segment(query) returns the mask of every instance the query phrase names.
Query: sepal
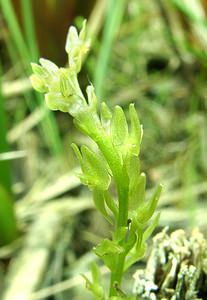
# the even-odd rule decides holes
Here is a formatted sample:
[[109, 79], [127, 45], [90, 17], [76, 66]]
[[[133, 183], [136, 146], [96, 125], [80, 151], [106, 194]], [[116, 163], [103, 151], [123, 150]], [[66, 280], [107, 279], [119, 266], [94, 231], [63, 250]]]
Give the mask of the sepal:
[[41, 93], [45, 93], [48, 92], [48, 89], [45, 83], [41, 78], [40, 76], [34, 74], [30, 76], [30, 80], [33, 88], [37, 91]]
[[70, 97], [75, 94], [75, 90], [69, 78], [69, 74], [66, 73], [64, 69], [61, 69], [60, 76], [60, 91], [63, 97], [67, 99], [69, 97]]
[[60, 92], [50, 92], [45, 95], [46, 106], [47, 105], [49, 109], [54, 110], [59, 110], [63, 112], [68, 112], [70, 111], [72, 106], [73, 106], [73, 103], [77, 103], [78, 101], [77, 97], [73, 95], [67, 98], [67, 102], [66, 100]]
[[87, 86], [86, 91], [88, 99], [88, 104], [92, 111], [96, 111], [97, 107], [97, 99], [94, 88], [92, 85], [88, 85], [90, 86]]
[[103, 157], [91, 150], [86, 146], [83, 145], [80, 152], [79, 148], [75, 144], [71, 144], [72, 147], [75, 152], [76, 155], [80, 162], [82, 171], [83, 172], [80, 176], [80, 178], [83, 184], [87, 185], [89, 188], [93, 189], [104, 190], [102, 191], [107, 190], [110, 184], [111, 180], [109, 173], [108, 165]]
[[32, 70], [35, 75], [39, 76], [43, 79], [47, 78], [48, 74], [48, 71], [44, 68], [38, 64], [34, 63], [31, 63]]

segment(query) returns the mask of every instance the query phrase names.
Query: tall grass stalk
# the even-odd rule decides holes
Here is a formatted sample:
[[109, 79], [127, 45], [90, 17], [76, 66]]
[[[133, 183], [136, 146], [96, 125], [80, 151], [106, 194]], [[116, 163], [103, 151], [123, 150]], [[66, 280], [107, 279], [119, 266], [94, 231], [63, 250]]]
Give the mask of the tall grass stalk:
[[30, 58], [32, 58], [32, 60], [37, 61], [38, 59], [39, 53], [38, 49], [37, 44], [34, 27], [34, 21], [32, 11], [32, 2], [30, 1], [21, 0], [21, 4], [23, 21], [24, 28], [26, 39], [26, 43], [27, 43], [30, 55]]
[[[11, 176], [12, 174], [10, 162], [7, 160], [0, 160], [0, 234], [0, 247], [14, 240], [16, 236], [17, 231], [16, 226], [16, 220], [14, 215], [14, 211], [12, 195], [12, 188], [11, 190], [12, 183]], [[1, 86], [2, 86], [1, 79], [2, 78], [1, 65], [0, 66], [0, 128], [1, 126], [0, 135], [0, 153], [9, 151], [9, 146], [7, 142], [7, 137], [6, 139], [7, 131], [5, 105], [5, 100], [3, 96]]]
[[[0, 0], [0, 4], [2, 9], [3, 14], [10, 32], [12, 39], [17, 50], [19, 56], [24, 66], [24, 71], [28, 75], [30, 72], [29, 63], [32, 59], [32, 61], [36, 61], [38, 56], [38, 49], [35, 36], [34, 25], [32, 14], [32, 9], [30, 1], [22, 1], [22, 8], [24, 24], [25, 31], [26, 37], [26, 43], [20, 29], [14, 9], [10, 0], [6, 1]], [[55, 155], [59, 155], [62, 151], [62, 144], [60, 139], [58, 130], [54, 115], [50, 112], [46, 114], [45, 113], [45, 117], [42, 121], [41, 125], [41, 129], [43, 133], [45, 141], [51, 153]], [[32, 112], [38, 104], [38, 106], [44, 105], [44, 103], [41, 95], [35, 93], [35, 97], [32, 92], [26, 92], [24, 95], [27, 100], [27, 105]]]
[[126, 0], [120, 0], [118, 1], [110, 0], [108, 6], [108, 8], [106, 16], [106, 20], [104, 25], [103, 34], [103, 39], [102, 37], [100, 52], [98, 58], [97, 65], [95, 70], [94, 79], [96, 91], [98, 98], [102, 97], [104, 84], [103, 84], [105, 77], [106, 79], [107, 68], [109, 63], [111, 50], [113, 43], [115, 37], [119, 28], [126, 6], [127, 2]]
[[[1, 64], [0, 67], [0, 123], [1, 127], [0, 134], [0, 153], [9, 151], [9, 146], [7, 142], [6, 133], [7, 135], [6, 122], [5, 101], [5, 100], [2, 93], [2, 82], [1, 77], [2, 79]], [[0, 183], [7, 191], [11, 192], [11, 172], [10, 163], [7, 161], [0, 161]]]

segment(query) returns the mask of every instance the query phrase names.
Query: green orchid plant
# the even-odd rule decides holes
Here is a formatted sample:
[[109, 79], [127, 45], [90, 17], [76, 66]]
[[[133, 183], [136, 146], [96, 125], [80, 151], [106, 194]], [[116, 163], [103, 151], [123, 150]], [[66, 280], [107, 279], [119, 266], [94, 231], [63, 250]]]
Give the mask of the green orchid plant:
[[[136, 299], [126, 295], [121, 286], [124, 273], [145, 254], [146, 241], [158, 223], [159, 213], [149, 222], [154, 214], [161, 191], [161, 184], [156, 188], [151, 198], [147, 201], [145, 200], [146, 180], [145, 174], [140, 171], [140, 165], [139, 154], [143, 131], [138, 118], [134, 104], [129, 104], [129, 125], [123, 109], [117, 105], [112, 112], [106, 103], [98, 103], [93, 85], [89, 85], [86, 89], [86, 98], [82, 92], [78, 81], [78, 77], [85, 55], [89, 49], [90, 45], [86, 30], [86, 22], [85, 20], [79, 34], [74, 26], [69, 28], [65, 49], [68, 54], [68, 68], [58, 68], [53, 62], [40, 58], [40, 65], [32, 63], [33, 74], [31, 80], [34, 89], [45, 94], [45, 100], [49, 109], [69, 113], [73, 118], [75, 126], [85, 135], [95, 142], [96, 147], [92, 149], [85, 145], [79, 147], [73, 143], [72, 147], [80, 163], [82, 172], [79, 176], [82, 183], [88, 186], [92, 193], [95, 206], [99, 211], [113, 227], [113, 232], [110, 239], [105, 239], [94, 248], [95, 253], [103, 262], [110, 272], [110, 278], [109, 293], [105, 294], [105, 290], [101, 284], [98, 266], [94, 263], [92, 267], [92, 279], [85, 278], [87, 286], [93, 294], [94, 299], [109, 299], [114, 300], [123, 299]], [[116, 188], [116, 193], [112, 192], [112, 187]]]

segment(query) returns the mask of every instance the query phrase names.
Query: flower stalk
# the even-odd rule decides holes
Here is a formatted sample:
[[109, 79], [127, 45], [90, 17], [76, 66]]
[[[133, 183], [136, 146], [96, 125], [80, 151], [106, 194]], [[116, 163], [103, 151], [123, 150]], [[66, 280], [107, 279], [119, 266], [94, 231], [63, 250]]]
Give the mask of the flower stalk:
[[[70, 114], [73, 118], [75, 126], [84, 134], [93, 140], [97, 146], [94, 150], [84, 145], [79, 147], [73, 143], [72, 147], [80, 163], [82, 172], [79, 176], [82, 183], [88, 186], [92, 192], [95, 206], [104, 217], [115, 227], [111, 239], [105, 239], [93, 249], [108, 268], [111, 274], [110, 288], [108, 295], [104, 293], [104, 289], [101, 283], [98, 267], [93, 263], [92, 270], [92, 279], [90, 280], [84, 276], [88, 287], [92, 292], [94, 299], [102, 300], [107, 299], [115, 300], [124, 299], [136, 299], [132, 296], [126, 296], [121, 287], [123, 276], [130, 266], [144, 255], [146, 246], [146, 240], [157, 225], [159, 218], [159, 214], [149, 223], [154, 213], [161, 190], [160, 184], [151, 199], [146, 202], [145, 193], [146, 176], [140, 170], [139, 154], [143, 131], [138, 118], [134, 104], [129, 104], [129, 121], [128, 123], [124, 112], [120, 106], [116, 106], [112, 113], [106, 103], [101, 103], [100, 110], [98, 109], [96, 96], [93, 86], [89, 85], [86, 90], [87, 98], [85, 98], [78, 81], [78, 77], [84, 57], [89, 48], [90, 43], [87, 38], [86, 24], [85, 20], [79, 35], [75, 27], [70, 27], [65, 48], [68, 55], [68, 68], [59, 68], [53, 63], [45, 59], [40, 59], [40, 65], [32, 63], [33, 74], [31, 80], [33, 87], [38, 91], [45, 94], [45, 100], [48, 107], [53, 110], [59, 110]], [[110, 191], [113, 184], [117, 191], [117, 200]]]

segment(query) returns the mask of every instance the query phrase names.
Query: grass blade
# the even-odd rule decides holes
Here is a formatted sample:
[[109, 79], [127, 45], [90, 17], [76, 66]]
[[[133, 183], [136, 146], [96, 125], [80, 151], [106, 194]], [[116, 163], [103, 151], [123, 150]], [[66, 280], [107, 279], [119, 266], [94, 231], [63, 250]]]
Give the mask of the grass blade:
[[[23, 16], [24, 20], [24, 25], [26, 33], [27, 45], [25, 42], [12, 5], [11, 1], [9, 0], [6, 1], [0, 0], [0, 4], [13, 41], [18, 53], [18, 55], [21, 59], [23, 63], [27, 76], [31, 74], [30, 63], [33, 59], [37, 60], [38, 54], [37, 45], [35, 37], [34, 27], [32, 13], [32, 9], [30, 1], [22, 1]], [[43, 119], [41, 125], [41, 129], [43, 133], [45, 141], [51, 153], [55, 155], [59, 155], [62, 151], [62, 144], [60, 139], [57, 125], [54, 116], [52, 112], [48, 111], [48, 112]], [[35, 93], [35, 97], [32, 92], [25, 92], [24, 95], [27, 101], [27, 104], [31, 112], [34, 110], [36, 106], [45, 106], [43, 97], [39, 94]]]
[[[14, 209], [12, 200], [11, 181], [11, 166], [9, 161], [3, 160], [5, 161], [0, 161], [0, 246], [7, 245], [5, 244], [12, 242], [16, 238], [17, 232], [16, 225], [16, 221], [14, 213]], [[1, 89], [2, 84], [0, 79], [0, 129], [1, 127], [0, 134], [0, 153], [4, 152], [9, 150], [9, 146], [7, 142], [6, 135], [7, 131], [6, 126], [6, 114], [4, 106], [5, 101]], [[0, 67], [0, 76], [1, 74], [1, 65]]]
[[97, 63], [96, 70], [94, 75], [94, 79], [96, 91], [98, 98], [102, 96], [103, 90], [103, 86], [104, 79], [106, 75], [108, 63], [109, 63], [110, 55], [111, 50], [114, 39], [119, 28], [127, 1], [125, 0], [113, 1], [115, 0], [110, 0], [106, 16], [106, 19], [103, 31], [103, 37], [101, 45], [100, 52]]
[[33, 16], [32, 11], [32, 1], [29, 1], [21, 0], [21, 4], [23, 20], [25, 34], [26, 36], [26, 40], [30, 54], [30, 59], [31, 57], [32, 61], [37, 61], [39, 56], [39, 53], [36, 39], [35, 32]]
[[[6, 133], [7, 135], [6, 122], [6, 114], [4, 105], [5, 103], [4, 98], [2, 92], [2, 83], [0, 79], [0, 129], [1, 127], [0, 134], [0, 153], [9, 151], [9, 146], [7, 142]], [[11, 192], [11, 170], [10, 163], [7, 161], [0, 161], [0, 183], [7, 191]], [[1, 64], [0, 67], [0, 78], [2, 78], [1, 69]]]

